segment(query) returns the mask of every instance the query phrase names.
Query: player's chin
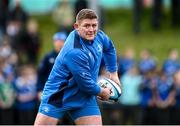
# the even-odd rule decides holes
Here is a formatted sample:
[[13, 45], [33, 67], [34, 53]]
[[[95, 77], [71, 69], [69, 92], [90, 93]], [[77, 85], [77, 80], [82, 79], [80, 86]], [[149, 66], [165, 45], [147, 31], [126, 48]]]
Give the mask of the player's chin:
[[92, 36], [88, 36], [86, 39], [90, 41], [94, 40], [95, 36], [94, 35]]
[[86, 40], [92, 41], [95, 39], [93, 38], [89, 38]]

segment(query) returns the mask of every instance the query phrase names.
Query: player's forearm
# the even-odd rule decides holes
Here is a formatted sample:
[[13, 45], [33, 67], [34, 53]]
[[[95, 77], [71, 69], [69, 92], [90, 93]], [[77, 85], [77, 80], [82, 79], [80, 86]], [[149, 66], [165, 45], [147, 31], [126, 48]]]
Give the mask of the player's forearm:
[[96, 84], [97, 83], [90, 78], [92, 77], [88, 77], [88, 75], [87, 74], [83, 76], [84, 75], [78, 74], [77, 74], [73, 76], [75, 77], [75, 78], [81, 91], [85, 92], [90, 95], [96, 95], [100, 93], [101, 91], [101, 87], [100, 86]]

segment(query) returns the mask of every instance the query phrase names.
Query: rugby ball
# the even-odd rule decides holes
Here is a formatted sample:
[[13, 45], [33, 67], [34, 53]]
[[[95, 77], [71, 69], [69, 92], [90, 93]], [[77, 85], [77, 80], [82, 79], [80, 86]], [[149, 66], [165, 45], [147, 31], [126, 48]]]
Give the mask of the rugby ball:
[[118, 101], [118, 100], [121, 95], [121, 89], [120, 85], [117, 84], [117, 83], [110, 79], [106, 78], [102, 78], [98, 80], [98, 83], [101, 87], [106, 88], [110, 88], [111, 90], [111, 92], [109, 100], [112, 101]]

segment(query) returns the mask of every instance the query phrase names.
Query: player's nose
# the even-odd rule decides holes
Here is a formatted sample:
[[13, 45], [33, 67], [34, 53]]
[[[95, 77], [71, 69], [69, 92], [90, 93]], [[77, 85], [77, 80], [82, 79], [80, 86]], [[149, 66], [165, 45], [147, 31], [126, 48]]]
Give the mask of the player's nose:
[[91, 31], [95, 30], [94, 29], [91, 25], [88, 30]]

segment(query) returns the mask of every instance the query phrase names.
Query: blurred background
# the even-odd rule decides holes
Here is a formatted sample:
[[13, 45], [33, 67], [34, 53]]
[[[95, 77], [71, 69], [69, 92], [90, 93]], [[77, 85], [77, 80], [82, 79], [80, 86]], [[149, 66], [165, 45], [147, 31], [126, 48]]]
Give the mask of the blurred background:
[[[103, 123], [108, 125], [119, 124], [123, 125], [128, 124], [180, 124], [180, 61], [179, 57], [180, 45], [180, 0], [0, 0], [0, 124], [33, 124], [40, 100], [40, 93], [42, 90], [45, 82], [54, 62], [54, 60], [57, 55], [56, 48], [59, 51], [62, 47], [66, 37], [73, 28], [72, 25], [75, 20], [75, 15], [83, 8], [90, 8], [95, 10], [99, 16], [99, 28], [105, 31], [114, 43], [117, 51], [117, 56], [118, 72], [123, 89], [123, 93], [118, 102], [113, 104], [99, 102], [103, 118]], [[67, 115], [60, 124], [73, 124], [72, 120]], [[105, 76], [104, 71], [105, 66], [103, 60], [99, 73], [100, 77]], [[61, 40], [61, 44], [57, 44], [56, 39]], [[58, 33], [57, 38], [55, 33]]]

